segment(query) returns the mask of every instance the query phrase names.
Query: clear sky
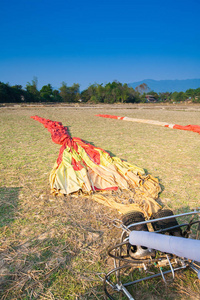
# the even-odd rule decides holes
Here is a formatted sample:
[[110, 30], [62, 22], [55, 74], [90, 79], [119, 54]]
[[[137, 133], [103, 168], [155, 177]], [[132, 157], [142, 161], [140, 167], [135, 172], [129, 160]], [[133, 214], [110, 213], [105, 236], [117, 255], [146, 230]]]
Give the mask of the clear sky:
[[21, 84], [24, 88], [28, 80], [30, 83], [35, 75], [38, 79], [38, 88], [49, 83], [54, 87], [59, 88], [63, 80], [70, 86], [74, 83], [81, 84], [81, 90], [96, 82], [105, 84], [114, 80], [129, 83], [149, 78], [158, 80], [167, 79], [187, 79], [200, 78], [200, 0], [103, 0], [99, 1], [92, 0], [1, 0], [0, 11], [0, 81], [12, 84]]

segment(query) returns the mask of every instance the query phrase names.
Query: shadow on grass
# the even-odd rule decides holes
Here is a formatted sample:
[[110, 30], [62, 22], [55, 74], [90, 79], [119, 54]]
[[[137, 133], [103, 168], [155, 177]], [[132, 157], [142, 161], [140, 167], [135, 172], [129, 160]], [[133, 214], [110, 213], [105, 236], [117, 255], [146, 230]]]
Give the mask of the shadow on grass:
[[[0, 299], [37, 299], [44, 296], [42, 299], [60, 299], [76, 299], [74, 296], [84, 292], [85, 286], [88, 282], [88, 278], [94, 270], [101, 271], [101, 260], [102, 254], [99, 254], [99, 249], [103, 243], [104, 235], [104, 226], [99, 225], [104, 219], [106, 210], [99, 205], [98, 212], [92, 200], [83, 199], [79, 204], [79, 198], [64, 198], [55, 198], [53, 202], [46, 199], [48, 216], [43, 229], [39, 234], [25, 239], [16, 238], [10, 242], [10, 246], [5, 239], [5, 245], [2, 245], [2, 251], [0, 255]], [[51, 221], [57, 221], [49, 226], [49, 217]], [[53, 203], [58, 200], [56, 207]], [[30, 226], [37, 226], [34, 223]]]
[[72, 126], [65, 126], [63, 127], [67, 128], [68, 133], [71, 137], [72, 135], [71, 134], [70, 127]]
[[8, 187], [3, 187], [1, 188], [0, 189], [0, 227], [6, 226], [14, 220], [14, 216], [17, 209], [18, 203], [18, 198], [21, 187], [14, 187], [6, 188]]

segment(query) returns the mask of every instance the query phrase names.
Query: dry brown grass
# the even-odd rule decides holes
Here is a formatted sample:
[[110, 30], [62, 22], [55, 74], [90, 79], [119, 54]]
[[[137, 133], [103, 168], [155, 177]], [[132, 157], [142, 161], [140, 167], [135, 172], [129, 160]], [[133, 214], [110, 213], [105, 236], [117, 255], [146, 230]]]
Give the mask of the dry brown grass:
[[[77, 136], [109, 151], [113, 154], [146, 169], [152, 175], [159, 178], [162, 188], [162, 192], [159, 199], [163, 204], [171, 207], [176, 211], [185, 211], [194, 207], [200, 206], [199, 194], [200, 162], [199, 158], [200, 138], [198, 134], [191, 132], [186, 132], [148, 125], [98, 118], [93, 115], [102, 113], [163, 121], [185, 125], [190, 124], [199, 124], [200, 110], [199, 106], [130, 106], [115, 106], [83, 107], [16, 107], [4, 108], [0, 109], [1, 119], [1, 148], [0, 209], [0, 299], [105, 299], [102, 284], [97, 274], [105, 272], [112, 267], [111, 262], [107, 257], [106, 248], [117, 241], [120, 234], [119, 230], [113, 226], [112, 219], [120, 217], [117, 212], [83, 197], [53, 197], [49, 193], [48, 175], [58, 155], [59, 146], [52, 143], [50, 139], [50, 135], [42, 125], [30, 119], [30, 115], [36, 115], [59, 121], [68, 126], [72, 136]], [[200, 288], [197, 278], [189, 271], [178, 275], [174, 283], [167, 288], [159, 281], [155, 281], [138, 286], [134, 294], [138, 299], [198, 299]]]

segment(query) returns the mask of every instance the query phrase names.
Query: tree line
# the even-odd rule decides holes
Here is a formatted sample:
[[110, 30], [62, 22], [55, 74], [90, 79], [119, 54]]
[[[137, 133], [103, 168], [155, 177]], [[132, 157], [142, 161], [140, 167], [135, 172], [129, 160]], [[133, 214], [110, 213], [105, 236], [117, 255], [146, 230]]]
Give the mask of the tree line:
[[14, 103], [47, 102], [59, 102], [74, 103], [78, 102], [97, 103], [137, 103], [153, 101], [154, 102], [179, 102], [188, 100], [192, 102], [196, 102], [200, 103], [200, 88], [194, 89], [189, 89], [185, 92], [175, 92], [157, 93], [150, 90], [148, 86], [144, 83], [134, 89], [125, 83], [123, 84], [117, 81], [105, 84], [106, 85], [96, 83], [91, 85], [86, 89], [80, 92], [80, 85], [76, 82], [72, 86], [68, 86], [64, 81], [59, 89], [53, 89], [51, 84], [44, 85], [39, 91], [37, 78], [33, 78], [32, 82], [27, 83], [24, 90], [21, 85], [17, 85], [11, 86], [7, 83], [0, 82], [0, 103]]

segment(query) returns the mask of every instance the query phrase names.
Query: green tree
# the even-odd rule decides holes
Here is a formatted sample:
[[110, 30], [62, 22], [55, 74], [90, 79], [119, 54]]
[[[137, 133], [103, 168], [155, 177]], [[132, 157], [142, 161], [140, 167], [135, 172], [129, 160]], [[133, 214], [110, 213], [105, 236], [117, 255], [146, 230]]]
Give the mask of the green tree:
[[14, 102], [13, 100], [14, 100], [12, 95], [12, 91], [11, 88], [8, 83], [6, 84], [5, 84], [2, 82], [0, 82], [0, 101], [1, 103], [5, 103]]
[[48, 85], [45, 85], [41, 88], [40, 93], [40, 97], [42, 101], [47, 101], [45, 102], [52, 101], [53, 99], [53, 90], [51, 84], [46, 84]]
[[122, 103], [127, 102], [134, 102], [135, 94], [134, 96], [134, 91], [131, 87], [130, 89], [126, 83], [123, 85], [122, 92], [121, 101]]
[[90, 95], [88, 93], [88, 89], [86, 89], [82, 91], [81, 94], [81, 98], [83, 102], [88, 102], [90, 99]]
[[184, 101], [187, 99], [187, 95], [183, 92], [174, 92], [172, 95], [172, 99], [177, 102]]
[[40, 100], [39, 96], [39, 92], [37, 88], [37, 86], [38, 82], [37, 77], [34, 77], [31, 84], [29, 81], [26, 86], [27, 95], [28, 97], [28, 101], [31, 101], [36, 102]]
[[198, 103], [200, 102], [200, 88], [198, 88], [194, 90], [193, 102]]
[[200, 87], [195, 90], [195, 94], [196, 96], [200, 96]]
[[77, 102], [80, 98], [80, 85], [77, 83], [75, 83], [70, 87], [69, 88], [65, 82], [62, 82], [62, 85], [59, 90], [60, 90], [60, 96], [61, 96], [63, 101], [66, 102]]
[[64, 82], [62, 82], [62, 84], [60, 88], [59, 87], [60, 92], [60, 96], [61, 96], [63, 102], [69, 102], [69, 88], [68, 88], [66, 83]]
[[116, 84], [109, 83], [105, 85], [105, 95], [104, 102], [107, 103], [114, 103], [116, 99], [115, 98], [115, 91], [114, 93], [113, 89], [115, 85]]
[[97, 95], [97, 85], [96, 83], [91, 85], [90, 85], [87, 90], [88, 100], [88, 101], [95, 102], [95, 103], [98, 102]]
[[62, 101], [62, 97], [60, 95], [59, 90], [55, 89], [55, 91], [54, 89], [52, 95], [53, 93], [53, 101], [56, 102], [61, 102]]
[[190, 96], [193, 100], [194, 98], [196, 93], [195, 89], [190, 89], [186, 90], [185, 94], [186, 94], [189, 99]]
[[160, 93], [158, 94], [160, 102], [161, 101], [162, 102], [166, 101], [170, 101], [171, 99], [171, 97], [172, 93], [166, 92], [162, 93]]
[[103, 84], [98, 84], [96, 88], [96, 97], [97, 101], [101, 103], [104, 102], [105, 96], [105, 90], [103, 86]]
[[113, 81], [112, 83], [107, 83], [104, 87], [103, 84], [98, 84], [96, 83], [89, 86], [87, 90], [84, 90], [81, 94], [81, 96], [84, 102], [89, 101], [91, 101], [97, 103], [101, 102], [108, 103], [112, 103], [121, 102], [123, 103], [128, 102], [132, 102], [132, 103], [136, 102], [140, 102], [141, 98], [140, 94], [131, 87], [128, 87], [127, 83], [123, 84], [117, 81]]
[[11, 86], [7, 83], [7, 84], [0, 82], [0, 102], [3, 103], [18, 103], [28, 100], [26, 99], [27, 97], [26, 92], [23, 90], [21, 85], [17, 85]]
[[80, 85], [78, 83], [74, 83], [70, 88], [69, 86], [70, 100], [69, 102], [77, 102], [80, 98]]
[[26, 91], [23, 90], [21, 85], [15, 85], [11, 87], [12, 91], [12, 94], [15, 101], [14, 102], [18, 103], [22, 102], [26, 102], [27, 98], [27, 96]]

